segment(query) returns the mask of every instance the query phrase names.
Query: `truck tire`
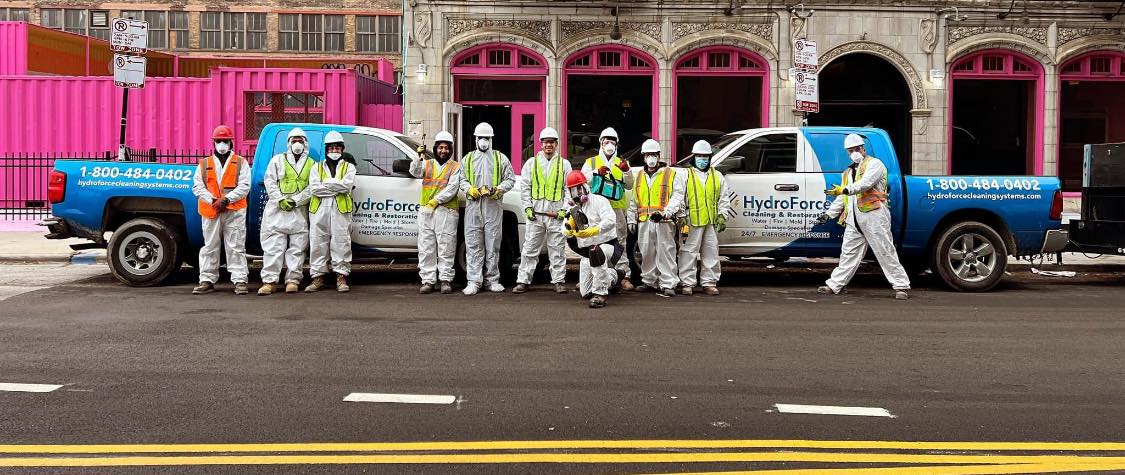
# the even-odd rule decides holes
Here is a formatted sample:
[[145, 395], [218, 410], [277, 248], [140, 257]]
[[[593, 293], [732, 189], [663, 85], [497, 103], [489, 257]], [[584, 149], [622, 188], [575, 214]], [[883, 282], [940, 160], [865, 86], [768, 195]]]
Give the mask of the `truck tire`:
[[944, 230], [934, 244], [932, 267], [946, 285], [955, 290], [973, 292], [980, 292], [989, 290], [996, 286], [1003, 276], [1006, 266], [1008, 253], [1004, 239], [989, 225], [974, 221], [967, 221], [954, 224]]
[[108, 243], [107, 260], [113, 275], [122, 282], [131, 286], [152, 286], [161, 283], [176, 269], [178, 246], [178, 240], [174, 229], [159, 219], [147, 218], [137, 218], [124, 223], [114, 231]]

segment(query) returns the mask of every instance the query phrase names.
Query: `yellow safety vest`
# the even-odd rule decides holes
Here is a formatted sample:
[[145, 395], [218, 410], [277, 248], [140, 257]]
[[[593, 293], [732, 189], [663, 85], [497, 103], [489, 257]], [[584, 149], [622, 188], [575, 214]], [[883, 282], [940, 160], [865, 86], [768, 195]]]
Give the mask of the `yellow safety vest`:
[[[672, 192], [672, 185], [675, 174], [675, 170], [667, 167], [663, 167], [650, 177], [642, 170], [638, 174], [634, 187], [634, 198], [637, 208], [637, 219], [642, 222], [648, 221], [650, 214], [662, 212], [667, 205], [670, 196]], [[650, 180], [657, 185], [652, 187]]]
[[[476, 179], [474, 176], [472, 171], [473, 163], [472, 159], [476, 152], [469, 152], [463, 159], [465, 170], [465, 176], [471, 186], [476, 187]], [[501, 179], [501, 174], [500, 153], [493, 149], [494, 168], [492, 176], [492, 187], [495, 188], [499, 186]]]
[[[422, 189], [420, 199], [420, 204], [425, 205], [444, 189], [448, 184], [449, 178], [460, 169], [460, 162], [456, 160], [448, 160], [443, 166], [437, 166], [436, 160], [428, 159], [423, 162], [422, 185]], [[453, 209], [460, 208], [460, 201], [456, 194], [453, 198], [447, 202], [440, 205]]]
[[704, 183], [700, 183], [697, 174], [690, 170], [686, 190], [686, 200], [689, 211], [689, 221], [692, 226], [699, 227], [718, 223], [718, 203], [720, 198], [721, 187], [720, 178], [717, 171], [712, 168], [708, 170], [707, 177]]
[[[610, 175], [617, 181], [623, 183], [624, 172], [615, 165], [620, 162], [621, 158], [616, 156], [607, 167], [610, 169]], [[603, 166], [607, 166], [601, 154], [588, 158], [585, 164], [596, 174], [597, 170]], [[629, 194], [625, 193], [620, 200], [611, 200], [611, 206], [615, 209], [624, 209], [628, 208], [628, 198]]]
[[302, 169], [299, 174], [285, 156], [281, 159], [284, 165], [284, 173], [279, 183], [280, 190], [283, 194], [290, 195], [297, 193], [307, 188], [309, 181], [309, 177], [312, 167], [312, 158], [307, 156]]
[[[890, 197], [887, 188], [889, 184], [887, 171], [884, 167], [884, 174], [882, 182], [877, 184], [871, 188], [857, 195], [858, 203], [858, 209], [862, 212], [868, 212], [883, 207]], [[849, 202], [850, 198], [847, 194], [843, 195], [843, 211], [840, 216], [838, 222], [844, 225], [850, 209]], [[857, 171], [857, 177], [856, 181], [862, 181], [863, 176], [869, 163], [874, 158], [868, 155], [859, 165]], [[847, 186], [851, 183], [849, 170], [845, 169], [842, 173], [841, 181], [843, 186]]]
[[[354, 209], [354, 204], [353, 199], [350, 193], [342, 193], [335, 196], [337, 208], [340, 213], [351, 213]], [[336, 179], [343, 179], [347, 170], [349, 163], [345, 161], [341, 160], [336, 171]], [[312, 196], [310, 200], [310, 212], [316, 213], [320, 205], [321, 199], [316, 196]], [[321, 163], [317, 166], [319, 176], [322, 181], [327, 179], [327, 164]]]
[[562, 200], [563, 192], [565, 185], [563, 174], [563, 163], [564, 159], [561, 156], [556, 158], [555, 162], [551, 169], [549, 177], [544, 175], [538, 162], [540, 157], [537, 154], [529, 163], [525, 163], [525, 166], [532, 166], [533, 170], [531, 182], [532, 194], [533, 199], [550, 201], [555, 202]]

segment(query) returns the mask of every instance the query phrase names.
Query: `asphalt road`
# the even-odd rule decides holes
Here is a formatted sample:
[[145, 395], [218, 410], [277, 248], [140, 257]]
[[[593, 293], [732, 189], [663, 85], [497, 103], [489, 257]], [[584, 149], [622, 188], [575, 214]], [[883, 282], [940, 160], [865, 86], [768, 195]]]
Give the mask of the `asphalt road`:
[[[662, 298], [649, 294], [611, 295], [609, 308], [590, 311], [575, 294], [555, 295], [544, 285], [527, 294], [418, 295], [413, 273], [402, 268], [363, 273], [353, 278], [353, 292], [240, 297], [229, 293], [229, 283], [207, 297], [189, 295], [195, 277], [186, 271], [169, 287], [125, 288], [105, 275], [34, 289], [0, 302], [0, 383], [59, 384], [63, 387], [48, 393], [0, 392], [0, 444], [147, 444], [118, 451], [169, 456], [177, 444], [311, 443], [316, 442], [556, 441], [556, 446], [393, 446], [205, 447], [191, 456], [266, 455], [260, 462], [199, 458], [156, 469], [123, 460], [124, 468], [60, 468], [48, 460], [70, 455], [0, 446], [1, 473], [474, 473], [656, 473], [851, 467], [924, 467], [918, 473], [984, 473], [969, 470], [938, 472], [935, 464], [1008, 463], [1017, 468], [986, 473], [1062, 472], [1077, 461], [1003, 460], [1004, 455], [1086, 456], [1107, 462], [1085, 467], [1099, 474], [1125, 472], [1125, 275], [1083, 274], [1073, 280], [1014, 273], [994, 293], [951, 293], [922, 278], [908, 302], [895, 301], [879, 274], [860, 274], [845, 297], [815, 294], [827, 271], [799, 269], [730, 269], [724, 276], [723, 295]], [[776, 403], [884, 408], [893, 418], [779, 413]], [[344, 402], [349, 393], [452, 395], [456, 403], [434, 405]], [[663, 442], [653, 447], [588, 447], [574, 441], [625, 441], [743, 441], [740, 445], [692, 447]], [[1106, 446], [989, 446], [986, 442], [1117, 442]], [[882, 446], [875, 441], [950, 441], [966, 444], [946, 447]], [[860, 441], [849, 448], [769, 442], [776, 441]], [[19, 266], [3, 266], [0, 284], [18, 274]], [[87, 448], [92, 459], [120, 456]], [[962, 457], [975, 455], [999, 457], [983, 463]], [[727, 453], [714, 462], [699, 453]], [[59, 267], [42, 273], [80, 272]]]

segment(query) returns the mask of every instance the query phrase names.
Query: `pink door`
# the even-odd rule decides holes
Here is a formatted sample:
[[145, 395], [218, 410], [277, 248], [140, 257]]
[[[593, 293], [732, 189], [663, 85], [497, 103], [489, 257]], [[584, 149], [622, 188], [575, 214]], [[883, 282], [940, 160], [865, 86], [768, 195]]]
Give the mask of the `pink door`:
[[512, 103], [511, 108], [512, 139], [511, 148], [512, 152], [510, 156], [514, 172], [519, 173], [524, 162], [535, 155], [540, 148], [538, 134], [545, 126], [544, 103]]

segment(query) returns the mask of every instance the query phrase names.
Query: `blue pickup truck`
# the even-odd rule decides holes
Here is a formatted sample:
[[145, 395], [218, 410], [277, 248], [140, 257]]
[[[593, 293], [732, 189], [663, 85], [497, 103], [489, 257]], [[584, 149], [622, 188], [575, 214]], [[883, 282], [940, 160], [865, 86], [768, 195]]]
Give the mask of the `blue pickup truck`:
[[[979, 292], [993, 288], [1003, 276], [1008, 257], [1059, 251], [1067, 241], [1050, 238], [1059, 232], [1062, 202], [1056, 177], [1003, 176], [903, 176], [888, 135], [880, 129], [827, 127], [749, 129], [726, 135], [715, 141], [713, 165], [725, 174], [730, 185], [733, 214], [720, 238], [721, 255], [731, 257], [837, 257], [843, 229], [835, 223], [816, 224], [816, 217], [831, 204], [823, 191], [840, 181], [840, 173], [851, 163], [842, 146], [844, 136], [854, 132], [864, 137], [869, 154], [882, 159], [888, 169], [895, 241], [909, 270], [932, 269], [952, 289]], [[191, 189], [193, 166], [103, 161], [64, 161], [57, 161], [49, 180], [53, 217], [48, 219], [49, 238], [82, 237], [108, 249], [108, 260], [115, 276], [129, 285], [155, 285], [185, 262], [192, 264], [202, 243], [199, 219]], [[247, 252], [259, 253], [258, 232], [265, 195], [262, 181], [268, 157], [283, 151], [285, 133], [297, 125], [308, 131], [314, 159], [322, 156], [321, 139], [329, 129], [343, 132], [348, 149], [357, 159], [356, 218], [352, 233], [358, 259], [375, 256], [412, 257], [416, 252], [416, 215], [420, 181], [405, 173], [417, 144], [397, 132], [359, 127], [302, 124], [271, 124], [264, 130], [255, 155], [248, 219]], [[517, 258], [523, 221], [517, 189], [506, 195], [501, 267], [510, 272]]]

